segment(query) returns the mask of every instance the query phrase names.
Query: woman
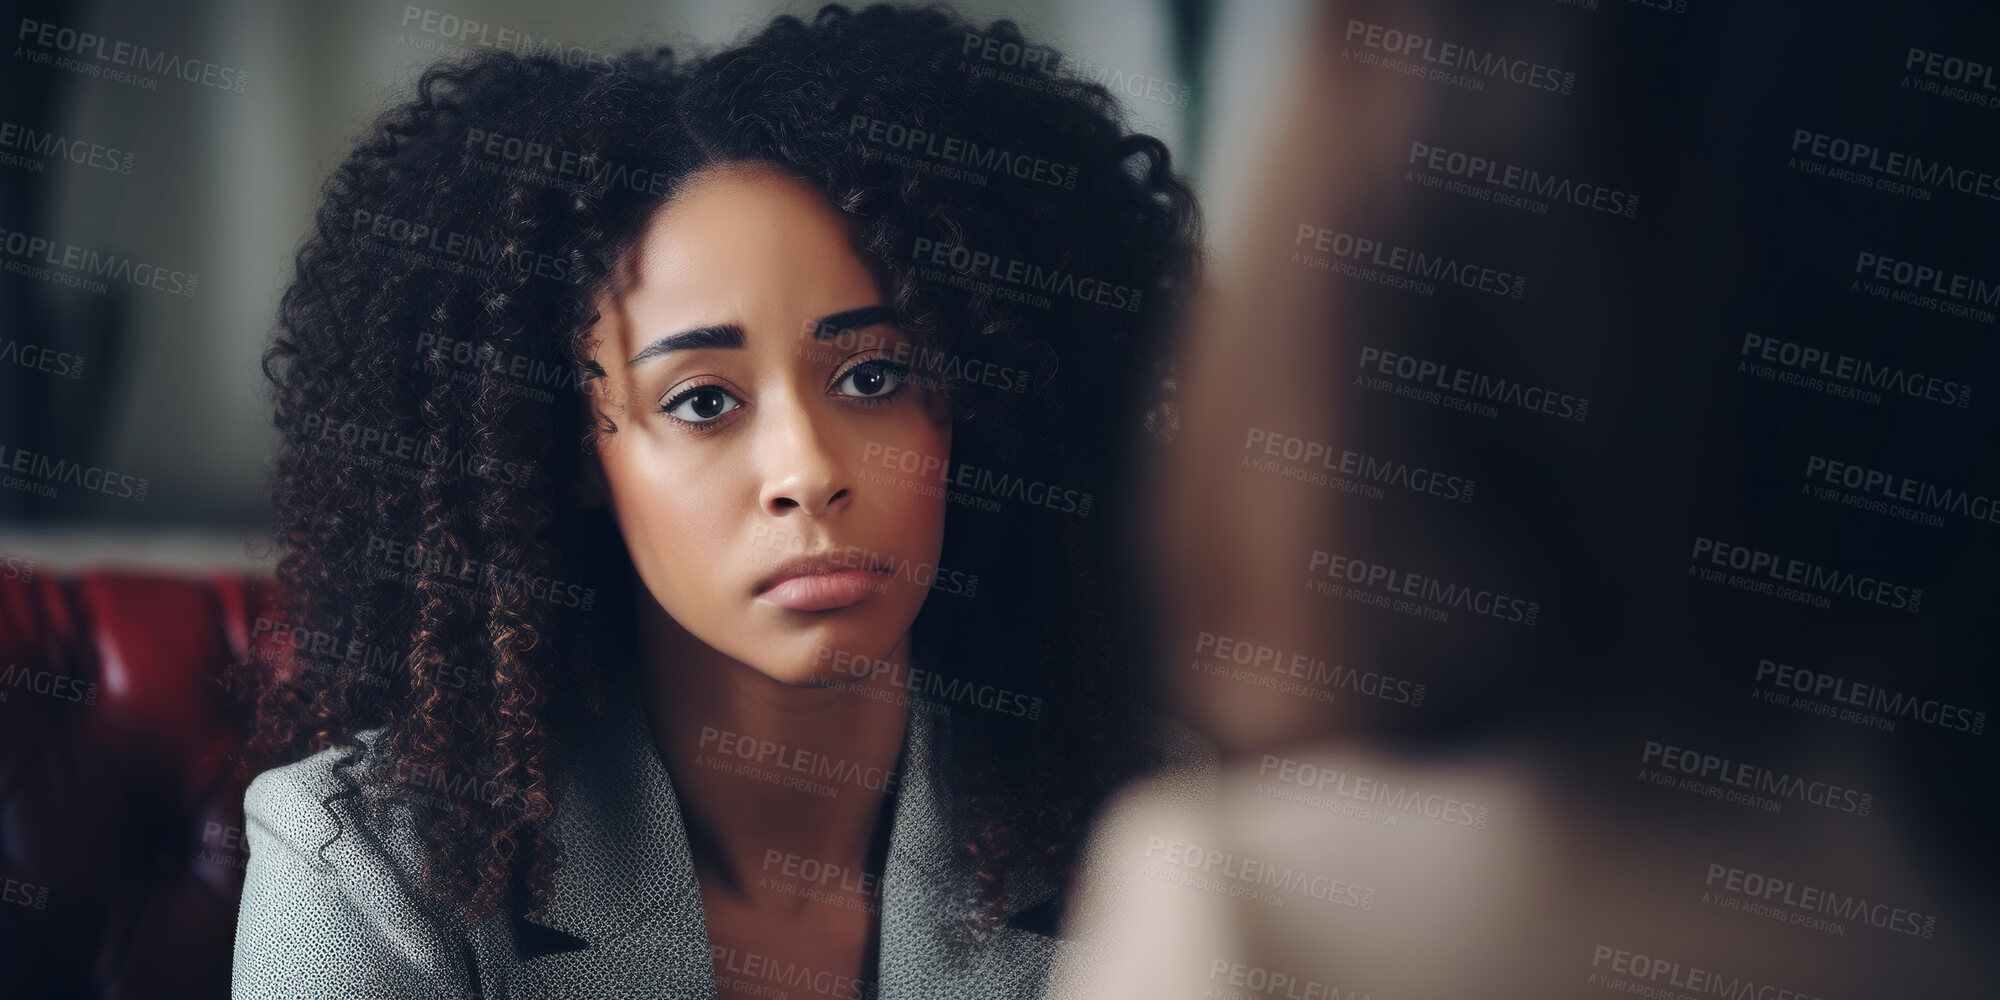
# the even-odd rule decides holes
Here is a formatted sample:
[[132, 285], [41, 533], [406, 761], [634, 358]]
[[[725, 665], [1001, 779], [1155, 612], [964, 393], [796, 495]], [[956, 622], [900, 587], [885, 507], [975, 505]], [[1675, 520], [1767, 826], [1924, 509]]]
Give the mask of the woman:
[[[1352, 11], [1322, 5], [1288, 36], [1292, 54], [1273, 53], [1268, 153], [1249, 174], [1229, 273], [1211, 282], [1181, 344], [1180, 433], [1160, 478], [1167, 620], [1207, 630], [1171, 637], [1195, 662], [1172, 663], [1174, 700], [1222, 750], [1209, 798], [1137, 783], [1101, 812], [1088, 854], [1103, 859], [1069, 895], [1068, 946], [1045, 996], [1078, 1000], [1184, 1000], [1259, 997], [1474, 997], [1499, 998], [1960, 996], [1990, 994], [1996, 962], [1981, 884], [1934, 850], [1934, 817], [1900, 781], [1887, 753], [1742, 712], [1755, 698], [1722, 699], [1714, 683], [1747, 661], [1680, 662], [1657, 629], [1576, 624], [1592, 606], [1565, 602], [1566, 632], [1523, 653], [1489, 629], [1454, 618], [1449, 628], [1298, 587], [1309, 551], [1411, 553], [1447, 579], [1477, 579], [1470, 567], [1500, 562], [1544, 580], [1587, 564], [1576, 539], [1616, 550], [1670, 519], [1638, 506], [1617, 511], [1630, 530], [1615, 538], [1508, 505], [1508, 493], [1540, 503], [1561, 468], [1505, 477], [1472, 508], [1329, 501], [1325, 487], [1241, 466], [1247, 426], [1384, 454], [1427, 455], [1479, 480], [1549, 449], [1539, 435], [1494, 436], [1479, 419], [1423, 420], [1363, 385], [1328, 386], [1382, 330], [1369, 288], [1288, 262], [1298, 220], [1440, 246], [1428, 233], [1461, 219], [1427, 212], [1414, 185], [1376, 167], [1419, 135], [1443, 133], [1463, 110], [1436, 88], [1353, 67], [1342, 58]], [[1656, 734], [1686, 732], [1778, 769], [1729, 764], [1746, 787], [1754, 770], [1802, 795], [1774, 812], [1657, 785], [1645, 756]], [[1559, 112], [1491, 111], [1490, 134], [1562, 136]], [[1888, 790], [1867, 818], [1842, 814], [1820, 776]], [[1611, 604], [1646, 604], [1641, 574], [1582, 577]], [[1298, 673], [1243, 667], [1218, 649], [1270, 651]], [[1663, 614], [1720, 651], [1729, 647], [1671, 600]], [[1600, 330], [1582, 300], [1550, 336]], [[1498, 348], [1508, 368], [1553, 350], [1540, 340]], [[1397, 5], [1402, 30], [1427, 35], [1425, 5]], [[1606, 90], [1607, 107], [1658, 81], [1629, 78]], [[1207, 880], [1162, 878], [1221, 857]], [[1405, 673], [1430, 685], [1431, 701], [1410, 697]]]
[[[265, 364], [277, 392], [281, 577], [294, 609], [267, 661], [246, 671], [259, 722], [246, 767], [265, 767], [245, 796], [251, 853], [236, 945], [235, 988], [240, 995], [1029, 996], [1059, 949], [1051, 934], [1088, 820], [1114, 785], [1173, 754], [1144, 720], [1138, 601], [1108, 576], [1131, 495], [1121, 458], [1168, 425], [1161, 330], [1192, 278], [1196, 211], [1159, 141], [1127, 132], [1107, 92], [1062, 78], [1054, 51], [1027, 45], [1006, 21], [979, 30], [941, 11], [827, 7], [809, 24], [782, 17], [747, 43], [682, 66], [664, 49], [626, 54], [608, 71], [495, 53], [432, 69], [335, 172]], [[1027, 71], [998, 55], [1039, 53]]]

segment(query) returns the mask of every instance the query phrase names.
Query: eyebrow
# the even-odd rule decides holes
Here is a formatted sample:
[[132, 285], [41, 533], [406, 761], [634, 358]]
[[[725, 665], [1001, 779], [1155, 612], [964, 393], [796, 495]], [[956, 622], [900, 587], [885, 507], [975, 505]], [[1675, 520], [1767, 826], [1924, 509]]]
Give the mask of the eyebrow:
[[[743, 329], [735, 324], [721, 324], [700, 327], [659, 337], [627, 362], [628, 369], [645, 361], [674, 351], [709, 348], [742, 348], [745, 337]], [[894, 309], [884, 305], [873, 305], [829, 314], [812, 325], [816, 340], [824, 340], [844, 332], [893, 321]]]

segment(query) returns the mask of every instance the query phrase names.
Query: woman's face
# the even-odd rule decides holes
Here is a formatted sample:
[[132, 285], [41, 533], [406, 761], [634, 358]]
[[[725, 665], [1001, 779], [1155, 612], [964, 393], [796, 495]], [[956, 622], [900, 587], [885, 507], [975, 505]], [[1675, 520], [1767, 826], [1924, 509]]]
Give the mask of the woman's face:
[[915, 488], [884, 459], [942, 470], [952, 430], [942, 399], [907, 376], [915, 342], [894, 324], [880, 279], [856, 251], [849, 222], [816, 188], [766, 165], [732, 164], [699, 173], [649, 221], [617, 291], [601, 303], [595, 356], [611, 383], [594, 403], [618, 428], [598, 440], [603, 483], [638, 575], [663, 610], [694, 638], [776, 680], [801, 685], [837, 676], [833, 664], [883, 658], [903, 639], [927, 596], [942, 543], [945, 490]]

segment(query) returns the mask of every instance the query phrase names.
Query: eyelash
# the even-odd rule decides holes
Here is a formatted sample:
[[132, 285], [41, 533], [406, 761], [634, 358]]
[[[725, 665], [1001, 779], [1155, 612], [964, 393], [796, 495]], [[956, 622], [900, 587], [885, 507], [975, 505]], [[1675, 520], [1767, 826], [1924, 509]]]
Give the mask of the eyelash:
[[[716, 381], [706, 381], [690, 385], [660, 403], [658, 409], [661, 414], [691, 433], [701, 434], [711, 432], [724, 423], [728, 414], [746, 404]], [[909, 365], [882, 358], [867, 358], [842, 369], [830, 381], [829, 386], [836, 386], [861, 369], [872, 366], [897, 375], [897, 384], [888, 392], [873, 397], [845, 396], [852, 404], [873, 408], [885, 405], [902, 394], [910, 385]], [[736, 407], [709, 421], [689, 421], [673, 415], [671, 411], [696, 394], [709, 389], [719, 390], [737, 402]]]
[[[708, 381], [690, 385], [660, 403], [658, 409], [661, 414], [691, 433], [701, 434], [711, 432], [724, 423], [728, 413], [741, 408], [743, 402], [718, 382]], [[720, 391], [731, 399], [736, 401], [737, 406], [721, 416], [708, 421], [690, 421], [673, 415], [671, 411], [690, 398], [703, 391], [712, 389]]]
[[897, 379], [895, 387], [885, 393], [870, 397], [851, 396], [845, 397], [856, 404], [873, 407], [883, 405], [901, 395], [910, 386], [910, 370], [908, 365], [881, 357], [864, 359], [840, 371], [832, 378], [830, 385], [836, 387], [856, 372], [871, 367], [894, 374]]

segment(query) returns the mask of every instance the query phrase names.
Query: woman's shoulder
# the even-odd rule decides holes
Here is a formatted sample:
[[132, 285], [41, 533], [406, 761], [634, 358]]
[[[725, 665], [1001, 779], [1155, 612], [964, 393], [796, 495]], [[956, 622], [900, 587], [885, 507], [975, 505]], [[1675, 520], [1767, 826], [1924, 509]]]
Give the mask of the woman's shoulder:
[[353, 738], [361, 744], [360, 749], [343, 745], [330, 745], [290, 763], [275, 766], [257, 773], [246, 790], [246, 810], [253, 804], [270, 806], [289, 803], [301, 797], [310, 797], [316, 802], [327, 795], [351, 786], [353, 779], [345, 778], [341, 772], [344, 764], [359, 763], [361, 754], [377, 745], [385, 730], [381, 726], [356, 732]]
[[[387, 836], [356, 806], [355, 784], [344, 765], [352, 749], [331, 746], [294, 762], [260, 772], [245, 790], [245, 829], [250, 851], [238, 916], [232, 975], [232, 995], [240, 997], [339, 996], [475, 996], [453, 930], [419, 901], [398, 844], [415, 843], [410, 838]], [[356, 734], [368, 746], [379, 730]]]
[[[361, 807], [361, 798], [370, 791], [362, 786], [361, 751], [347, 746], [329, 746], [299, 760], [262, 771], [249, 783], [244, 796], [245, 827], [254, 853], [260, 847], [282, 851], [298, 863], [317, 870], [374, 871], [385, 874], [394, 847], [405, 840], [399, 824], [391, 826]], [[384, 732], [379, 727], [355, 733], [364, 749], [373, 747]]]

